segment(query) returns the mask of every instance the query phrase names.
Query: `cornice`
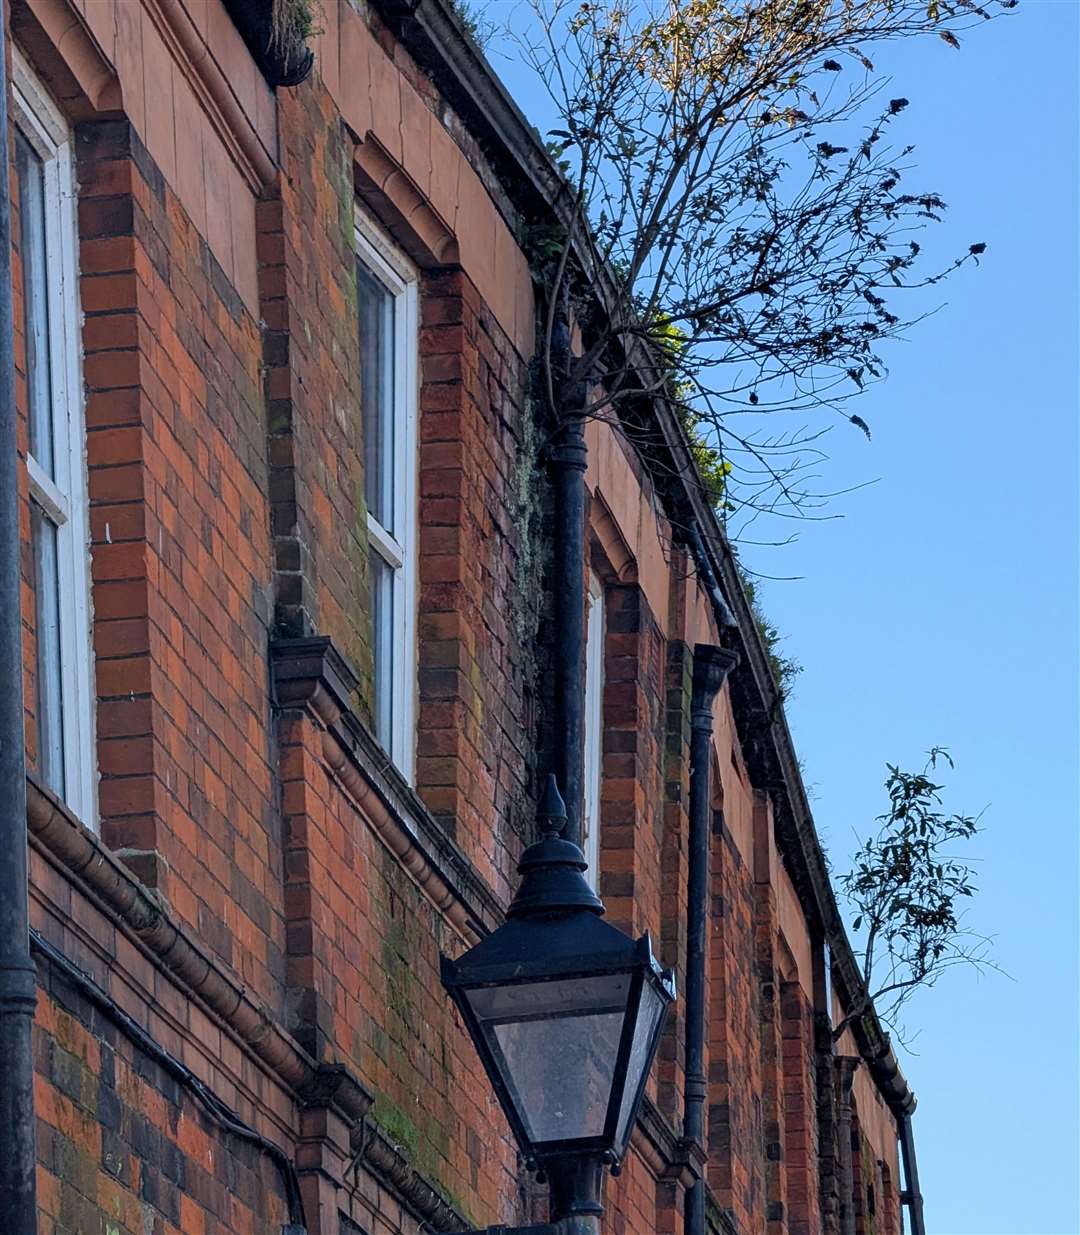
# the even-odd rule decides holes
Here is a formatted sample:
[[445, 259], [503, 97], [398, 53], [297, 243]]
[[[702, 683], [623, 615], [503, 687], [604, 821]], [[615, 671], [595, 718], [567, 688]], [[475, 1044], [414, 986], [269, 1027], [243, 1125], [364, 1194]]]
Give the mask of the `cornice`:
[[707, 1159], [704, 1150], [697, 1144], [677, 1134], [670, 1122], [650, 1097], [644, 1095], [632, 1137], [632, 1144], [656, 1179], [673, 1180], [688, 1189], [696, 1179], [703, 1178]]
[[365, 1120], [352, 1131], [352, 1147], [355, 1165], [362, 1163], [412, 1214], [428, 1227], [437, 1232], [468, 1231], [472, 1225], [436, 1188], [426, 1176], [414, 1168], [401, 1150], [376, 1124]]

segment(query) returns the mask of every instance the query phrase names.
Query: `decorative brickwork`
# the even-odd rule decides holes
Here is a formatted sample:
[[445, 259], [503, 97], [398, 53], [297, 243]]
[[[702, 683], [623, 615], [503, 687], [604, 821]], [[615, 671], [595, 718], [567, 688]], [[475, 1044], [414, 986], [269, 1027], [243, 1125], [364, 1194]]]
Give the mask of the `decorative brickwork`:
[[[35, 616], [30, 551], [24, 552], [25, 689], [30, 762], [31, 905], [41, 989], [35, 1035], [41, 1235], [276, 1235], [302, 1213], [308, 1235], [398, 1235], [544, 1220], [543, 1188], [526, 1175], [491, 1089], [439, 980], [439, 952], [456, 954], [498, 924], [516, 885], [515, 863], [533, 828], [533, 793], [546, 756], [544, 667], [552, 643], [546, 425], [532, 370], [537, 300], [522, 220], [548, 225], [546, 155], [526, 144], [511, 157], [460, 81], [442, 81], [435, 48], [408, 42], [409, 16], [380, 20], [383, 3], [328, 2], [313, 77], [294, 90], [268, 90], [219, 0], [17, 0], [23, 48], [74, 124], [92, 588], [99, 817], [81, 819], [43, 788], [35, 743]], [[607, 1180], [604, 1235], [682, 1235], [686, 1191], [705, 1178], [709, 1235], [835, 1235], [838, 1203], [831, 1031], [812, 1011], [824, 1005], [824, 929], [809, 875], [782, 885], [771, 811], [783, 773], [765, 762], [776, 718], [759, 710], [749, 663], [716, 701], [707, 971], [708, 1155], [682, 1137], [685, 1029], [681, 1005], [671, 1017], [622, 1174]], [[589, 424], [589, 563], [606, 587], [599, 885], [611, 921], [637, 935], [648, 930], [683, 986], [687, 940], [690, 647], [733, 642], [671, 507], [624, 436]], [[417, 715], [410, 780], [373, 735], [374, 643], [369, 580], [354, 227], [365, 218], [415, 269], [419, 300], [416, 478], [416, 642], [407, 667]], [[863, 1235], [897, 1235], [899, 1174], [891, 1114], [863, 1074], [855, 1203]], [[27, 345], [18, 319], [20, 450], [26, 451]]]

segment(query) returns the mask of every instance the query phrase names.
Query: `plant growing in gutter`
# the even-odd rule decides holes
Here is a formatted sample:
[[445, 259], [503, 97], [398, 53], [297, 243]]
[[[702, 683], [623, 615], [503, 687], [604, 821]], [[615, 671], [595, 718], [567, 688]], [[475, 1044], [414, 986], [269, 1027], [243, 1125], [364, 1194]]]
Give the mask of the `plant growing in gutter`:
[[915, 991], [934, 986], [946, 972], [957, 967], [997, 968], [990, 959], [990, 940], [965, 928], [963, 906], [975, 893], [974, 870], [954, 852], [979, 833], [978, 818], [942, 811], [941, 786], [932, 776], [940, 764], [954, 766], [945, 748], [933, 747], [921, 772], [908, 772], [888, 763], [885, 786], [889, 801], [888, 810], [878, 817], [879, 831], [863, 843], [855, 855], [853, 869], [840, 877], [838, 882], [853, 914], [852, 927], [862, 946], [857, 950], [866, 994], [833, 1030], [837, 1040], [849, 1025], [873, 1006], [881, 1019], [903, 1037], [898, 1015]]
[[[532, 0], [535, 22], [519, 43], [559, 112], [550, 152], [566, 174], [566, 232], [542, 268], [548, 301], [542, 344], [545, 394], [555, 423], [581, 415], [608, 419], [633, 437], [647, 460], [654, 444], [627, 410], [645, 394], [667, 398], [695, 442], [730, 465], [719, 510], [735, 540], [761, 514], [805, 519], [827, 500], [814, 471], [824, 458], [822, 435], [837, 421], [871, 433], [850, 402], [886, 373], [882, 344], [904, 331], [923, 310], [900, 303], [912, 289], [930, 287], [984, 251], [978, 243], [939, 266], [927, 266], [915, 233], [940, 218], [946, 205], [936, 193], [908, 187], [911, 147], [896, 148], [890, 140], [908, 100], [884, 97], [869, 54], [878, 43], [925, 34], [956, 48], [966, 27], [991, 15], [977, 0], [592, 0]], [[570, 318], [582, 341], [570, 356], [565, 323]], [[674, 329], [682, 342], [674, 351], [666, 345]], [[604, 284], [602, 308], [594, 290]]]
[[481, 50], [485, 50], [495, 32], [495, 26], [483, 13], [484, 6], [470, 3], [470, 0], [450, 0], [450, 7], [465, 30]]
[[796, 679], [804, 668], [800, 662], [783, 652], [782, 645], [785, 637], [769, 619], [763, 610], [755, 581], [740, 567], [739, 571], [741, 583], [751, 610], [754, 622], [763, 645], [782, 702], [789, 700]]
[[287, 69], [300, 61], [303, 55], [308, 41], [322, 32], [320, 0], [272, 0], [270, 28], [270, 48], [280, 56]]

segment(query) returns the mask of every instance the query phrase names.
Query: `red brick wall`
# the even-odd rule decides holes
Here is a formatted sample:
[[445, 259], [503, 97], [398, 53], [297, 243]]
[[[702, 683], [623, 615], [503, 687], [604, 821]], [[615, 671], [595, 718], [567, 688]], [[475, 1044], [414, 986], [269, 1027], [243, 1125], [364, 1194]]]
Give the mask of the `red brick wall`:
[[372, 1117], [407, 1151], [411, 1161], [463, 1211], [481, 1222], [512, 1219], [517, 1196], [516, 1154], [489, 1085], [439, 980], [439, 950], [460, 951], [462, 947], [392, 852], [378, 839], [326, 766], [320, 728], [307, 716], [291, 709], [281, 716], [283, 798], [287, 843], [286, 899], [289, 909], [288, 966], [291, 992], [290, 1027], [316, 1059], [343, 1060], [376, 1097]]
[[[690, 713], [692, 686], [692, 656], [684, 643], [674, 639], [667, 644], [667, 728], [664, 775], [664, 839], [661, 860], [662, 892], [662, 924], [659, 948], [662, 963], [675, 971], [678, 991], [684, 991], [687, 932], [688, 833]], [[669, 1014], [656, 1065], [659, 1107], [675, 1121], [681, 1121], [684, 1095], [685, 1045], [684, 1000], [678, 1000]]]
[[755, 944], [753, 878], [720, 814], [716, 820], [713, 837], [713, 911], [711, 951], [710, 1032], [709, 1180], [720, 1206], [732, 1211], [740, 1231], [765, 1229], [764, 1149], [765, 1144], [760, 1052], [761, 1041], [759, 1003], [754, 967]]
[[759, 1042], [764, 1149], [765, 1214], [767, 1235], [781, 1235], [788, 1230], [788, 1180], [784, 1165], [784, 1101], [782, 1020], [780, 1002], [780, 975], [777, 956], [778, 932], [775, 892], [770, 883], [762, 880], [758, 871], [754, 900], [757, 993], [759, 1006]]
[[600, 892], [611, 921], [634, 936], [651, 929], [655, 939], [661, 936], [660, 872], [662, 851], [664, 751], [666, 724], [666, 651], [662, 632], [642, 590], [636, 585], [609, 585], [605, 590], [606, 609], [603, 716], [604, 720], [601, 803]]
[[[417, 797], [389, 770], [364, 765], [371, 663], [353, 245], [354, 158], [371, 134], [351, 131], [319, 77], [276, 96], [281, 172], [256, 204], [246, 195], [229, 209], [250, 219], [259, 279], [257, 321], [131, 124], [114, 116], [78, 127], [79, 229], [103, 841], [154, 891], [163, 919], [181, 926], [232, 973], [311, 1061], [344, 1066], [375, 1100], [369, 1118], [458, 1213], [479, 1224], [539, 1216], [502, 1116], [438, 979], [438, 951], [459, 952], [473, 936], [461, 906], [480, 904], [492, 923], [514, 888], [514, 861], [531, 834], [544, 649], [537, 650], [549, 538], [542, 525], [541, 424], [529, 397], [528, 363], [479, 291], [480, 272], [434, 261], [421, 236], [409, 250], [421, 263]], [[43, 1230], [77, 1231], [99, 1208], [121, 1231], [249, 1232], [283, 1223], [282, 1179], [265, 1155], [210, 1126], [191, 1098], [44, 963], [37, 1041]], [[666, 964], [684, 966], [690, 654], [705, 603], [625, 446], [619, 448], [611, 517], [631, 565], [607, 563], [601, 886], [611, 920], [636, 934], [650, 929]], [[709, 950], [709, 1185], [743, 1231], [819, 1235], [810, 1004], [781, 963], [774, 889], [752, 871], [719, 806], [749, 817], [754, 793], [735, 754], [725, 701], [720, 703]], [[71, 918], [84, 935], [59, 938], [183, 1058], [202, 1059], [202, 1080], [291, 1152], [301, 1136], [298, 1092], [252, 1059], [176, 978], [38, 854], [34, 864], [40, 928]], [[276, 698], [267, 660], [272, 638], [325, 635], [359, 672], [348, 725], [335, 731], [322, 700]], [[607, 1229], [617, 1235], [680, 1231], [683, 1182], [676, 1167], [639, 1146], [607, 1189]], [[335, 1179], [332, 1206], [378, 1214], [377, 1235], [400, 1229], [402, 1195], [361, 1168]], [[650, 1088], [674, 1147], [681, 1132], [683, 1022], [675, 1011]], [[382, 29], [379, 36], [436, 116], [445, 110], [434, 86]], [[393, 845], [374, 817], [392, 792], [407, 816]], [[457, 155], [492, 175], [451, 116]], [[27, 591], [27, 711], [32, 722], [33, 623]], [[434, 895], [428, 883], [433, 850], [453, 887]], [[883, 1204], [867, 1231], [892, 1235], [896, 1211]], [[221, 1052], [220, 1068], [205, 1061], [207, 1040]]]
[[532, 825], [528, 789], [535, 770], [535, 748], [530, 731], [542, 556], [530, 512], [531, 492], [536, 483], [530, 408], [526, 404], [527, 369], [465, 273], [449, 270], [426, 273], [422, 282], [420, 427], [419, 694], [416, 781], [420, 796], [500, 897], [510, 899], [521, 838]]
[[815, 1111], [816, 1106], [813, 1009], [798, 981], [784, 981], [780, 990], [783, 1042], [783, 1153], [787, 1192], [789, 1235], [819, 1235], [821, 1228], [818, 1194], [818, 1138]]
[[367, 529], [363, 490], [363, 445], [359, 422], [359, 363], [351, 142], [326, 89], [316, 80], [278, 95], [281, 172], [277, 185], [257, 207], [260, 305], [270, 474], [271, 526], [274, 549], [276, 628], [295, 635], [328, 634], [361, 673], [360, 704], [369, 708], [371, 647], [367, 582]]
[[128, 1036], [108, 1021], [59, 973], [45, 968], [34, 1033], [38, 1168], [39, 1235], [106, 1230], [125, 1232], [161, 1231], [163, 1235], [209, 1235], [213, 1231], [251, 1232], [280, 1229], [287, 1219], [280, 1172], [254, 1144], [227, 1134], [159, 1063], [130, 1043]]
[[284, 931], [280, 902], [280, 848], [275, 825], [266, 649], [270, 571], [264, 414], [260, 394], [258, 329], [130, 126], [124, 120], [80, 125], [77, 136], [87, 427], [102, 835], [243, 978], [273, 1002], [283, 976]]

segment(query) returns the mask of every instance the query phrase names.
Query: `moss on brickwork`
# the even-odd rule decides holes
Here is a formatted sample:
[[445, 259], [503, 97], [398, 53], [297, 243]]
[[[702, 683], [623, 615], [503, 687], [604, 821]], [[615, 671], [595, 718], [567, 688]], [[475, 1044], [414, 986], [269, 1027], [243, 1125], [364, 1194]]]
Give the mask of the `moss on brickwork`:
[[383, 1092], [377, 1096], [371, 1109], [370, 1116], [396, 1148], [411, 1162], [415, 1163], [420, 1145], [420, 1132], [413, 1120]]

